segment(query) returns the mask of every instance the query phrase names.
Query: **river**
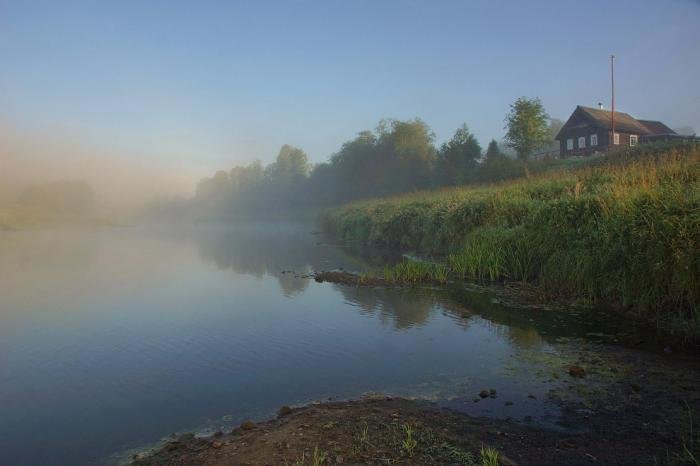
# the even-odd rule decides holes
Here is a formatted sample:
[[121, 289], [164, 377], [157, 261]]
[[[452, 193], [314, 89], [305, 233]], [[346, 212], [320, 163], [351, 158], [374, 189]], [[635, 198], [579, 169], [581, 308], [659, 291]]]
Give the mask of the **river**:
[[[210, 432], [238, 425], [242, 420], [270, 418], [280, 406], [382, 393], [429, 398], [474, 415], [508, 418], [559, 428], [560, 407], [547, 395], [575, 382], [552, 376], [552, 367], [574, 359], [588, 343], [615, 345], [622, 328], [587, 314], [508, 306], [494, 293], [462, 285], [445, 288], [389, 289], [358, 288], [315, 282], [307, 274], [325, 269], [367, 270], [381, 258], [359, 254], [346, 245], [337, 245], [304, 223], [261, 223], [238, 226], [145, 227], [74, 229], [0, 233], [0, 461], [5, 464], [77, 464], [118, 462], [176, 432]], [[587, 387], [604, 387], [609, 373], [588, 376]], [[474, 401], [481, 389], [497, 389], [497, 397]], [[648, 350], [632, 350], [643, 356]]]

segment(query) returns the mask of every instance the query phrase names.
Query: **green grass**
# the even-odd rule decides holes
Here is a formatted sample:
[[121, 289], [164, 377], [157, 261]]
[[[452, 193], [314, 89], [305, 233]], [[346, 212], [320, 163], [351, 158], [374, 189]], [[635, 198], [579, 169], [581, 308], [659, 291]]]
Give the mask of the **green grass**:
[[415, 449], [418, 444], [417, 440], [414, 438], [413, 434], [414, 432], [412, 426], [404, 423], [403, 429], [405, 436], [402, 441], [401, 447], [402, 451], [409, 457], [413, 457]]
[[[327, 452], [320, 449], [316, 446], [313, 451], [310, 461], [309, 466], [321, 466], [326, 463], [327, 459]], [[307, 466], [306, 455], [307, 454], [303, 453], [301, 457], [296, 459], [292, 465], [295, 466]]]
[[543, 298], [574, 298], [590, 303], [603, 303], [655, 321], [664, 328], [682, 337], [697, 338], [700, 333], [700, 260], [700, 148], [697, 144], [661, 148], [650, 146], [576, 163], [569, 167], [545, 171], [533, 176], [496, 184], [413, 193], [396, 197], [357, 202], [324, 212], [321, 217], [324, 227], [340, 237], [394, 250], [418, 252], [444, 258], [446, 266], [408, 261], [384, 269], [385, 280], [412, 283], [433, 277], [478, 280], [504, 280], [522, 282], [539, 289]]
[[499, 466], [500, 462], [499, 461], [499, 452], [495, 449], [488, 447], [481, 447], [480, 454], [482, 466]]

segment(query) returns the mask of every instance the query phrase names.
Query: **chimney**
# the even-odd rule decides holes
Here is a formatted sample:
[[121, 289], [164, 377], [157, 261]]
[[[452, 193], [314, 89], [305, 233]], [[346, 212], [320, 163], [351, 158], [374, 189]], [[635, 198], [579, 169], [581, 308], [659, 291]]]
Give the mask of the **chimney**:
[[598, 108], [602, 110], [603, 109], [603, 105], [602, 102], [598, 102]]

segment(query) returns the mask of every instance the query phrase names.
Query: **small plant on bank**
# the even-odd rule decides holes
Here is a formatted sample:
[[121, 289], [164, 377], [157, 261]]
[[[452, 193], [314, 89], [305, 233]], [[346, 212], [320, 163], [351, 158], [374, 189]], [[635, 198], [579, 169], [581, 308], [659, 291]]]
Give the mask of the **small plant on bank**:
[[359, 441], [361, 445], [371, 445], [369, 441], [369, 432], [368, 434], [369, 428], [367, 422], [365, 422], [362, 427], [360, 431], [359, 437]]
[[312, 459], [312, 466], [321, 466], [325, 463], [327, 454], [325, 453], [327, 452], [320, 450], [317, 445], [314, 449]]
[[[322, 466], [326, 461], [327, 457], [327, 453], [324, 451], [319, 449], [318, 446], [315, 446], [311, 458], [311, 466]], [[297, 458], [291, 466], [306, 466], [306, 453], [302, 452], [301, 458]]]
[[499, 461], [499, 453], [497, 450], [490, 447], [486, 447], [482, 446], [480, 452], [481, 461], [483, 466], [499, 466], [500, 462]]
[[475, 463], [474, 457], [470, 452], [466, 452], [460, 449], [455, 446], [448, 443], [443, 443], [442, 448], [448, 453], [449, 457], [457, 461], [461, 464], [468, 466], [476, 466], [476, 461]]
[[412, 457], [417, 446], [417, 442], [414, 437], [414, 432], [412, 427], [408, 424], [404, 424], [403, 429], [405, 436], [402, 442], [401, 446], [402, 450], [407, 456]]

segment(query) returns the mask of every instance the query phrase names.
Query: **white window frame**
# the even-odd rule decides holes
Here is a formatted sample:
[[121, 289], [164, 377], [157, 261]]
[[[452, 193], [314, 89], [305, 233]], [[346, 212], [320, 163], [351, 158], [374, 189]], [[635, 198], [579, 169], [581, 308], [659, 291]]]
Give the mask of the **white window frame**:
[[620, 141], [620, 134], [618, 133], [614, 133], [613, 138], [613, 144], [615, 145], [619, 145]]
[[638, 143], [638, 136], [636, 135], [630, 135], [629, 144], [632, 147], [636, 146]]
[[590, 145], [592, 146], [596, 146], [598, 145], [598, 141], [597, 134], [595, 133], [590, 135]]
[[581, 149], [585, 148], [586, 146], [586, 137], [584, 136], [582, 136], [578, 138], [578, 148]]
[[574, 146], [574, 142], [573, 138], [568, 138], [567, 141], [566, 146], [567, 150], [573, 150]]

